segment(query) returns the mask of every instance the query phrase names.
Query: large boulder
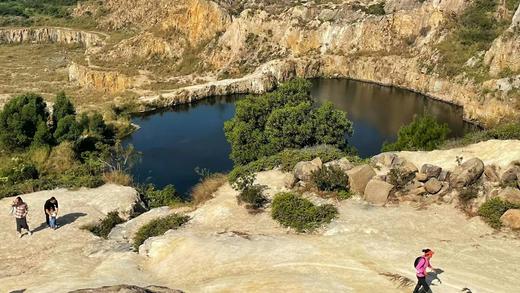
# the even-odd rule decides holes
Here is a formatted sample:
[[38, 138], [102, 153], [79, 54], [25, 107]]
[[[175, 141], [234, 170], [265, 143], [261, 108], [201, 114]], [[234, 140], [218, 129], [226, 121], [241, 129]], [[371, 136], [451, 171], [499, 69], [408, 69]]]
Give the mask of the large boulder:
[[427, 192], [431, 194], [435, 194], [441, 190], [442, 188], [442, 184], [438, 179], [434, 178], [430, 178], [425, 184], [424, 186]]
[[520, 190], [516, 188], [508, 187], [504, 189], [498, 194], [498, 197], [505, 201], [507, 201], [511, 203], [520, 205]]
[[450, 186], [454, 188], [459, 188], [467, 186], [472, 184], [476, 182], [480, 178], [484, 171], [484, 163], [479, 158], [473, 158], [456, 167], [450, 176]]
[[497, 167], [494, 165], [486, 165], [484, 169], [484, 174], [487, 181], [492, 182], [499, 182], [500, 180], [497, 170]]
[[500, 178], [500, 182], [504, 185], [515, 186], [517, 186], [520, 179], [520, 167], [517, 162], [514, 162], [508, 166], [502, 174]]
[[352, 191], [359, 194], [363, 194], [368, 183], [376, 174], [372, 167], [367, 164], [365, 164], [353, 168], [346, 173], [349, 177], [349, 181], [350, 187]]
[[371, 179], [367, 184], [364, 193], [364, 200], [370, 203], [378, 205], [384, 205], [387, 201], [390, 195], [394, 190], [394, 185], [388, 183], [377, 179]]
[[314, 160], [310, 161], [306, 161], [298, 162], [295, 166], [293, 172], [295, 177], [303, 181], [310, 181], [311, 179], [312, 173], [322, 168], [322, 162], [320, 158], [315, 158]]
[[328, 167], [333, 166], [334, 166], [338, 167], [345, 172], [355, 167], [356, 166], [352, 163], [346, 158], [340, 158], [342, 159], [331, 161], [330, 162], [323, 164]]
[[441, 167], [430, 164], [424, 164], [421, 168], [421, 173], [426, 174], [426, 175], [428, 179], [433, 178], [438, 178], [442, 170], [442, 168]]
[[393, 153], [381, 153], [371, 158], [371, 163], [373, 163], [375, 165], [379, 164], [386, 167], [391, 167], [394, 161], [397, 157], [397, 155]]
[[503, 225], [512, 229], [520, 229], [520, 209], [508, 209], [500, 218], [500, 220]]

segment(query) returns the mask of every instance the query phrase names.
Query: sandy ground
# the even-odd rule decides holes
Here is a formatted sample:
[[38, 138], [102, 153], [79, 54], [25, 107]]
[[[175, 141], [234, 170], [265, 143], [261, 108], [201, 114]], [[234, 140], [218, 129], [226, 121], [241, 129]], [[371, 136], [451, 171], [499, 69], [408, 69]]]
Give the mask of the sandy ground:
[[[57, 231], [41, 228], [32, 235], [18, 239], [14, 232], [14, 220], [5, 213], [0, 214], [0, 234], [3, 240], [0, 245], [0, 292], [25, 289], [29, 292], [66, 292], [73, 289], [119, 284], [160, 285], [192, 292], [411, 292], [411, 287], [404, 287], [383, 274], [396, 274], [414, 280], [413, 261], [422, 248], [428, 247], [436, 251], [432, 264], [443, 271], [433, 281], [433, 292], [459, 292], [466, 287], [475, 292], [516, 292], [520, 286], [520, 266], [516, 263], [520, 258], [520, 240], [516, 233], [493, 231], [477, 218], [470, 219], [449, 205], [436, 205], [425, 208], [403, 205], [396, 207], [373, 207], [355, 198], [338, 204], [340, 217], [317, 234], [299, 235], [282, 228], [265, 213], [251, 215], [236, 203], [236, 193], [226, 184], [217, 191], [214, 198], [192, 213], [192, 220], [182, 228], [148, 240], [141, 248], [140, 254], [128, 250], [128, 243], [102, 240], [78, 228], [84, 224], [102, 216], [108, 205], [115, 205], [131, 191], [124, 188], [111, 187], [77, 192], [41, 192], [24, 196], [31, 207], [43, 205], [43, 201], [52, 194], [59, 198], [63, 215], [78, 213], [75, 220], [70, 220]], [[29, 222], [35, 229], [43, 220], [43, 213], [36, 207], [29, 216]], [[262, 180], [283, 183], [280, 172], [270, 171], [259, 176]], [[88, 198], [103, 193], [112, 199], [101, 205], [96, 199], [89, 203]], [[11, 199], [1, 199], [0, 210], [7, 211]], [[274, 186], [273, 192], [284, 189], [280, 186]]]

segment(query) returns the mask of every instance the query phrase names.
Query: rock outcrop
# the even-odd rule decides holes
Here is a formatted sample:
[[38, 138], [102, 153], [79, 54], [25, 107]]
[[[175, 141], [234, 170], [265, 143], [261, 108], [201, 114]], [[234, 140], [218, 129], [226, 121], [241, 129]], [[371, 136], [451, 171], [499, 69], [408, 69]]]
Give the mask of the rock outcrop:
[[368, 182], [364, 191], [364, 200], [370, 203], [377, 205], [385, 205], [391, 193], [394, 189], [393, 185], [383, 181], [375, 179], [373, 179]]
[[312, 176], [313, 172], [315, 172], [322, 168], [322, 162], [320, 158], [315, 158], [315, 159], [311, 161], [307, 161], [299, 162], [295, 165], [293, 172], [295, 177], [300, 180], [305, 181], [310, 181]]
[[501, 223], [505, 226], [516, 230], [520, 229], [520, 209], [508, 209], [500, 218]]
[[359, 194], [363, 194], [368, 183], [376, 174], [372, 167], [369, 165], [365, 164], [363, 165], [357, 166], [346, 172], [349, 178], [350, 189], [354, 192]]
[[104, 45], [104, 39], [107, 37], [101, 33], [63, 28], [51, 27], [36, 27], [34, 28], [4, 28], [0, 29], [0, 44], [4, 43], [5, 44], [26, 43], [24, 42], [33, 43], [57, 43], [69, 45], [74, 44], [78, 44], [88, 48], [100, 46]]

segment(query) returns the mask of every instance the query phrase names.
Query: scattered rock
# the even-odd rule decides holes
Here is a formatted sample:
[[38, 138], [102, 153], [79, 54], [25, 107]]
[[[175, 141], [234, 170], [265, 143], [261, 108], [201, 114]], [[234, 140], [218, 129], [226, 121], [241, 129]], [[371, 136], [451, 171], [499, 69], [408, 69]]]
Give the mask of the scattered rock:
[[408, 190], [408, 194], [414, 196], [421, 195], [427, 193], [427, 192], [424, 186], [420, 186], [422, 187], [419, 187], [412, 189], [409, 191]]
[[494, 165], [486, 165], [484, 169], [484, 173], [486, 180], [492, 182], [496, 182], [500, 181], [500, 179], [497, 171], [497, 167]]
[[376, 164], [374, 165], [380, 164], [386, 167], [391, 167], [394, 161], [397, 157], [397, 155], [393, 153], [381, 153], [371, 158], [371, 163]]
[[450, 171], [446, 170], [442, 170], [438, 178], [441, 181], [449, 181], [451, 173]]
[[508, 209], [500, 218], [500, 220], [503, 225], [512, 229], [520, 229], [520, 209]]
[[315, 158], [314, 160], [310, 161], [305, 161], [299, 162], [295, 165], [294, 170], [293, 172], [295, 177], [301, 180], [306, 181], [310, 181], [312, 173], [322, 168], [322, 162], [320, 158]]
[[507, 201], [511, 203], [520, 205], [520, 190], [516, 188], [508, 187], [504, 189], [498, 194], [498, 197], [505, 201]]
[[500, 178], [500, 182], [504, 185], [508, 185], [510, 186], [514, 185], [516, 186], [517, 185], [520, 178], [520, 166], [517, 165], [513, 163], [511, 165], [507, 167]]
[[362, 195], [368, 183], [376, 174], [372, 167], [367, 164], [366, 164], [355, 167], [347, 172], [349, 179], [350, 186], [352, 191]]
[[421, 168], [421, 173], [422, 173], [426, 174], [428, 179], [433, 178], [438, 178], [442, 170], [442, 168], [441, 167], [430, 164], [424, 164]]
[[473, 158], [456, 167], [450, 177], [450, 186], [454, 188], [459, 188], [470, 185], [476, 182], [480, 178], [484, 171], [484, 163], [479, 158]]
[[441, 182], [437, 179], [433, 177], [434, 178], [431, 178], [426, 182], [424, 188], [425, 186], [426, 191], [431, 194], [435, 194], [441, 190], [443, 186]]
[[324, 165], [328, 167], [332, 166], [336, 166], [338, 167], [345, 172], [355, 167], [356, 166], [352, 163], [346, 158], [340, 158], [342, 159], [332, 161], [324, 164]]
[[377, 179], [371, 179], [367, 184], [364, 193], [364, 200], [373, 204], [380, 205], [384, 205], [387, 201], [391, 193], [394, 189], [394, 185], [388, 183]]
[[415, 178], [417, 181], [424, 182], [428, 180], [428, 175], [424, 173], [420, 172], [416, 174]]

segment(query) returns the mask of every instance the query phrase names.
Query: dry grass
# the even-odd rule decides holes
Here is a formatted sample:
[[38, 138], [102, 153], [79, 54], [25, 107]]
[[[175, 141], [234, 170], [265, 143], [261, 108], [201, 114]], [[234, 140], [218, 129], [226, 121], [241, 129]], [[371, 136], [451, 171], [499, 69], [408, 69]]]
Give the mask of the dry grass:
[[201, 182], [194, 186], [191, 191], [192, 201], [194, 205], [198, 205], [205, 202], [210, 199], [213, 198], [212, 194], [217, 191], [218, 188], [227, 182], [227, 175], [220, 173], [216, 173], [207, 177]]
[[118, 171], [113, 171], [111, 172], [105, 172], [103, 175], [103, 181], [106, 183], [111, 183], [124, 186], [131, 186], [133, 182], [133, 181], [132, 177], [128, 174]]

